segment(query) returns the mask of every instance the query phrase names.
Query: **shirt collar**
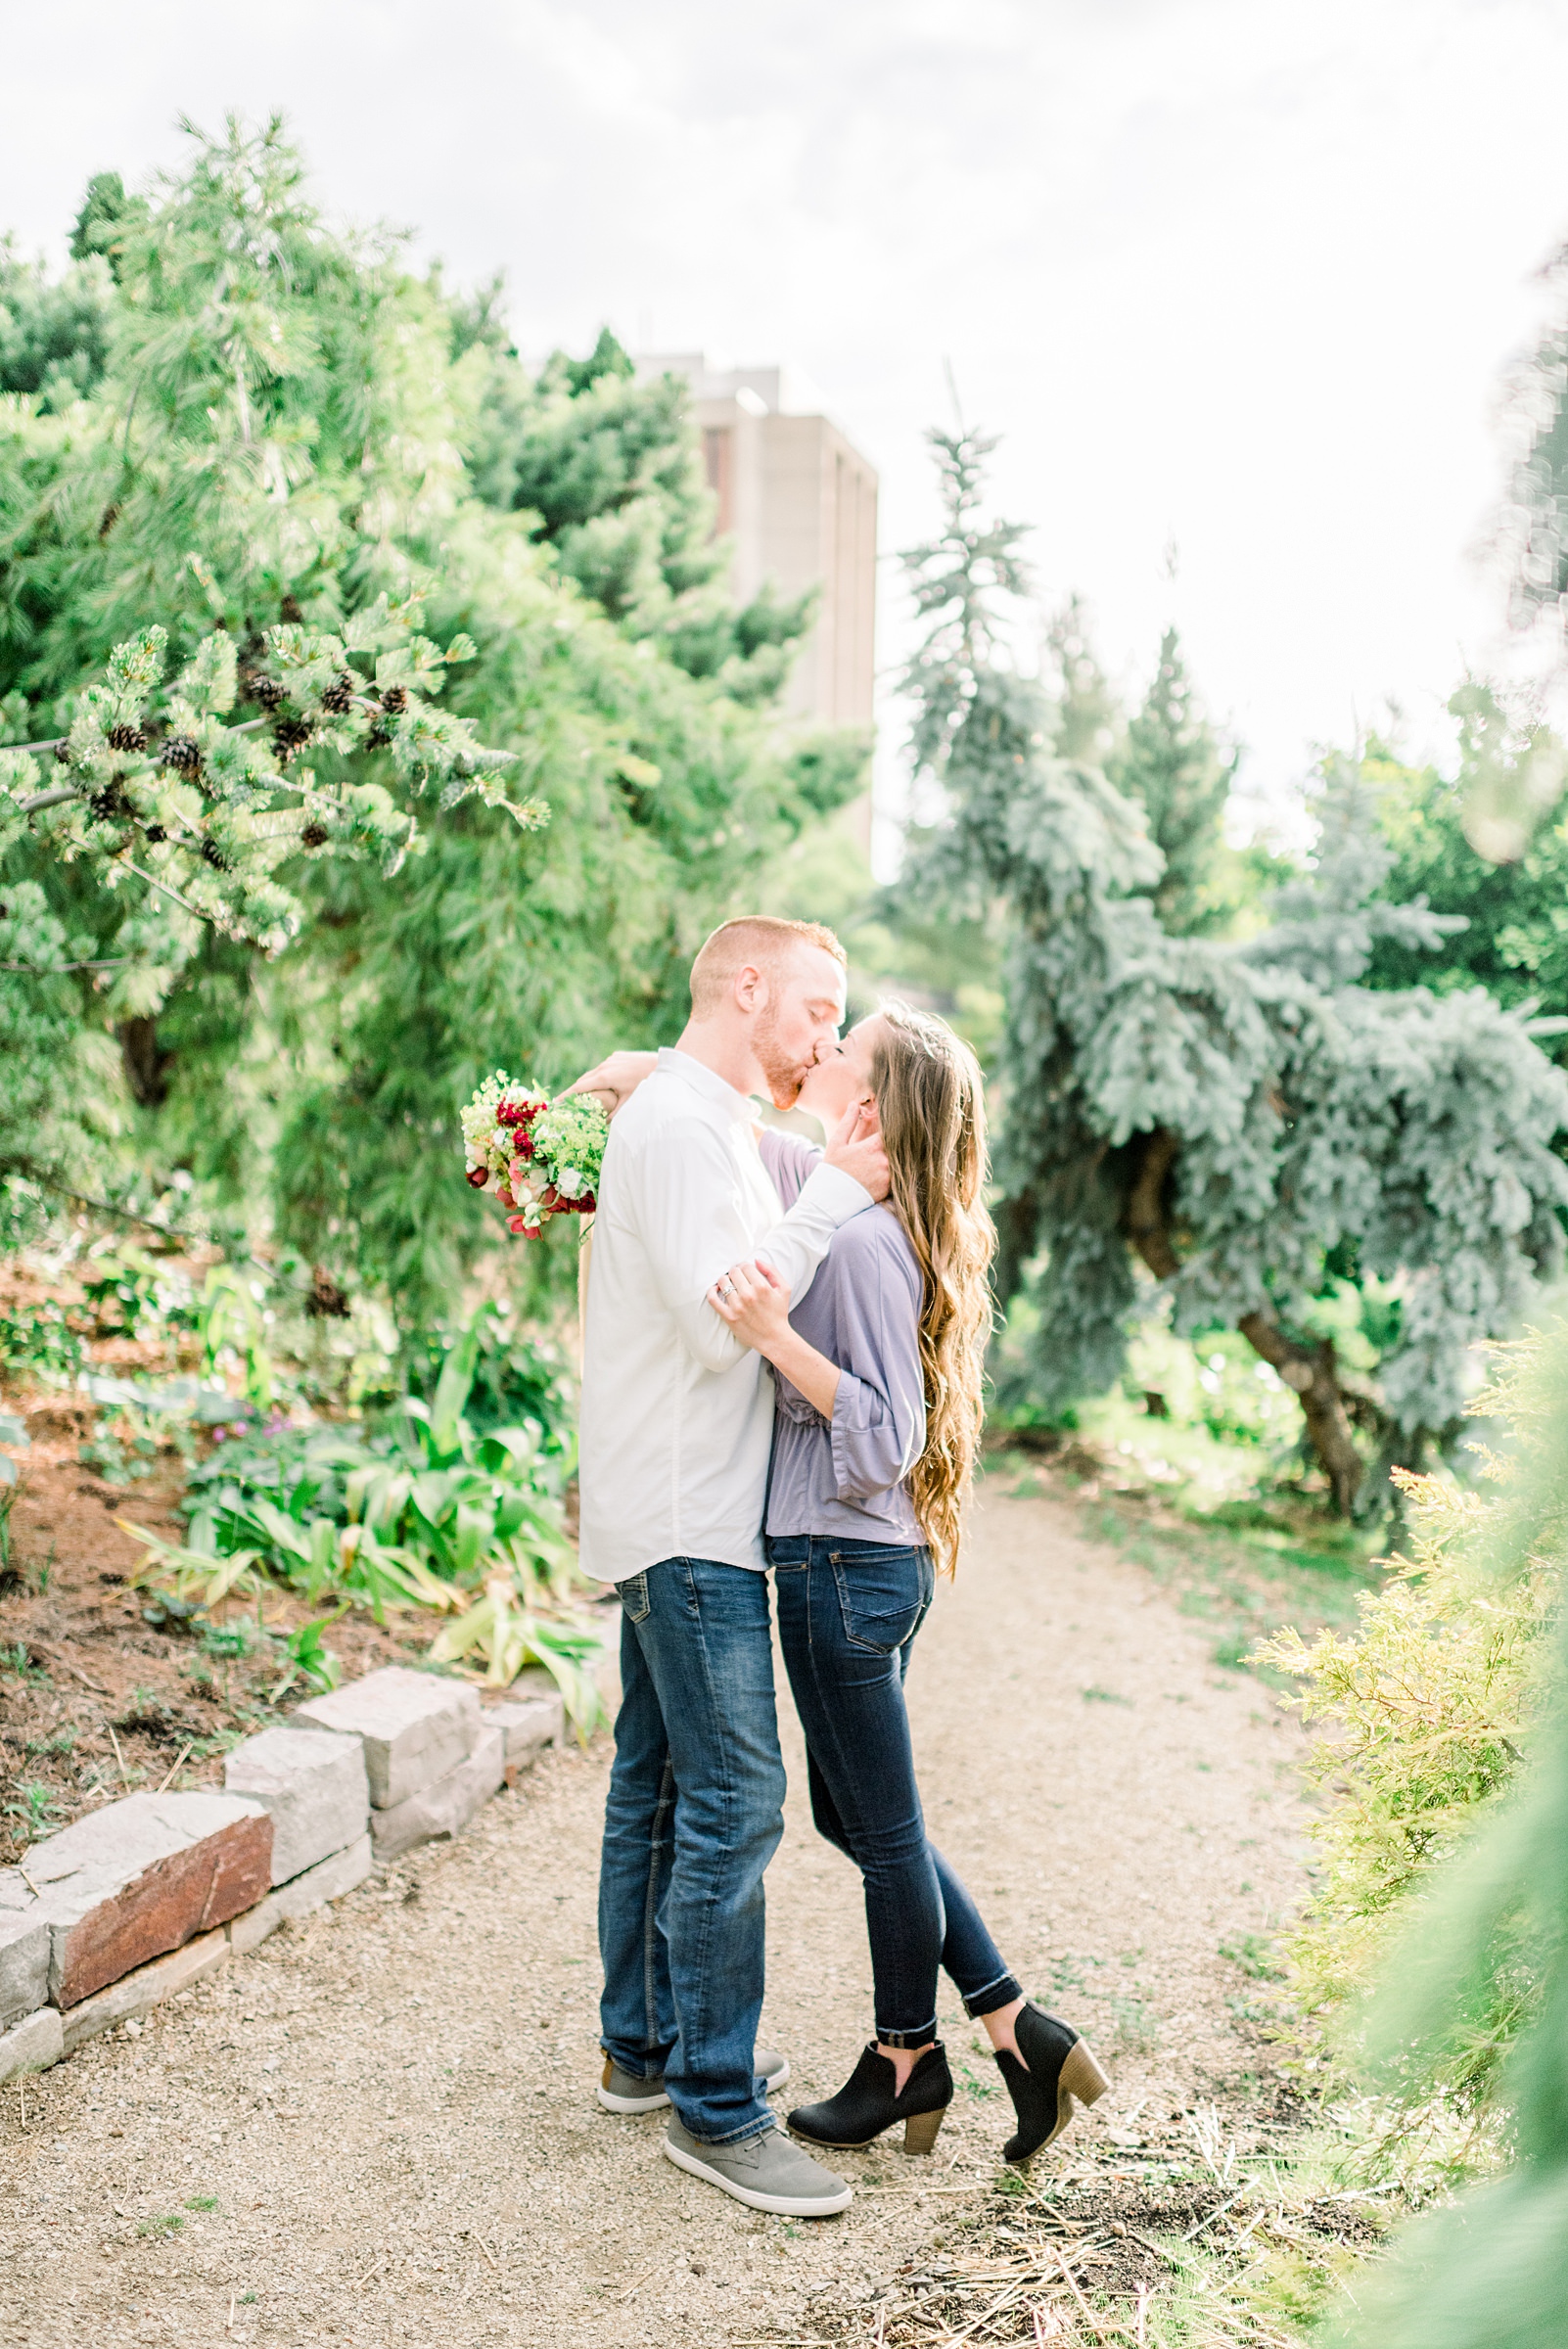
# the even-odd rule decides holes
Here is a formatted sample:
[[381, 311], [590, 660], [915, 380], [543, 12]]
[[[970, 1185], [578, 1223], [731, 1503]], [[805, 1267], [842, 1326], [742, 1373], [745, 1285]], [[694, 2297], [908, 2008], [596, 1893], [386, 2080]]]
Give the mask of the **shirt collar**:
[[658, 1071], [676, 1078], [718, 1108], [733, 1122], [753, 1123], [756, 1117], [756, 1106], [750, 1097], [742, 1094], [703, 1063], [673, 1047], [664, 1047], [658, 1052]]

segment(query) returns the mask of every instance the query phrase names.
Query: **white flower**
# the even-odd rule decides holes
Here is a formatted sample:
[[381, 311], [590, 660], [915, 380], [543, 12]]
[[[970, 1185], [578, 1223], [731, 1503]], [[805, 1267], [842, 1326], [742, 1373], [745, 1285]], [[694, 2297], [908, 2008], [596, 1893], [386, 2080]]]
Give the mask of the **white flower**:
[[583, 1178], [575, 1168], [565, 1168], [557, 1178], [556, 1187], [559, 1193], [568, 1198], [575, 1198], [579, 1195], [584, 1187]]

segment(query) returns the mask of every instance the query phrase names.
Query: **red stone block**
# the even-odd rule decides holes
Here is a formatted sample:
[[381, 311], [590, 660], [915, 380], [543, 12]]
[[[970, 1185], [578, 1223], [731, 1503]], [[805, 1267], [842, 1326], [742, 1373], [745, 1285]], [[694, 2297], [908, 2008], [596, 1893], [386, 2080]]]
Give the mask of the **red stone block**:
[[125, 1974], [255, 1905], [270, 1888], [273, 1820], [260, 1805], [244, 1797], [206, 1793], [131, 1796], [90, 1815], [29, 1852], [24, 1864], [39, 1891], [51, 1929], [50, 1999], [62, 2007], [72, 2006]]

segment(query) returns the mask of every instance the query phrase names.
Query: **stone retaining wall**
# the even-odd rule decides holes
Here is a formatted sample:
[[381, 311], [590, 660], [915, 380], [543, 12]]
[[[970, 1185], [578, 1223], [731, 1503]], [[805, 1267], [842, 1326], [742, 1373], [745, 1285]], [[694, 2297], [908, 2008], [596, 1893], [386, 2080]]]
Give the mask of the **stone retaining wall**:
[[135, 1793], [101, 1808], [28, 1850], [19, 1866], [0, 1870], [0, 2079], [49, 2066], [100, 2032], [135, 2016], [258, 1944], [278, 1925], [350, 1890], [376, 1867], [424, 1841], [458, 1833], [482, 1805], [565, 1733], [564, 1709], [546, 1673], [526, 1673], [502, 1701], [483, 1705], [473, 1685], [390, 1666], [302, 1705], [283, 1724], [246, 1739], [225, 1757], [223, 1792]]

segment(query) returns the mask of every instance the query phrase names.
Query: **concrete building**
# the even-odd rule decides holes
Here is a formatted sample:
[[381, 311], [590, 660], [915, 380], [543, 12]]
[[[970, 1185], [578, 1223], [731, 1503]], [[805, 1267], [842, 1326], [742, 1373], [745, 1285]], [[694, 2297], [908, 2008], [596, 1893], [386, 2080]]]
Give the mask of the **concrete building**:
[[640, 354], [636, 362], [639, 374], [676, 373], [688, 378], [710, 485], [718, 503], [717, 530], [735, 541], [730, 582], [737, 603], [746, 603], [769, 579], [785, 599], [818, 587], [817, 617], [796, 659], [784, 705], [786, 716], [807, 723], [869, 727], [872, 721], [876, 582], [877, 475], [825, 414], [811, 387], [780, 367], [719, 369], [702, 353]]

